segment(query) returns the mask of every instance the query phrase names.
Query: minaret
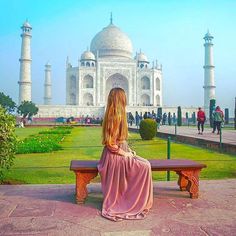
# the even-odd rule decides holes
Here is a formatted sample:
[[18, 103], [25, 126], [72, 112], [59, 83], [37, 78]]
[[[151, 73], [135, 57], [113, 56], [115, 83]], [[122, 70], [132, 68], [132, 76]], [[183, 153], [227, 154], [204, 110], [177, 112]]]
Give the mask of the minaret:
[[203, 69], [204, 67], [204, 87], [203, 85], [204, 91], [204, 107], [207, 117], [209, 116], [209, 107], [210, 99], [215, 99], [215, 83], [214, 74], [213, 55], [213, 45], [212, 41], [213, 37], [209, 32], [209, 29], [208, 31], [203, 39], [205, 40], [205, 45], [204, 43], [205, 51], [205, 63]]
[[52, 98], [52, 94], [51, 87], [52, 87], [51, 80], [51, 66], [48, 62], [45, 66], [45, 75], [44, 92], [44, 105], [50, 105], [51, 103]]
[[28, 21], [27, 21], [21, 26], [22, 31], [21, 38], [22, 36], [21, 54], [21, 58], [19, 59], [20, 63], [20, 76], [18, 84], [19, 84], [19, 104], [24, 101], [31, 101], [31, 61], [32, 63], [31, 56], [31, 32], [32, 28]]

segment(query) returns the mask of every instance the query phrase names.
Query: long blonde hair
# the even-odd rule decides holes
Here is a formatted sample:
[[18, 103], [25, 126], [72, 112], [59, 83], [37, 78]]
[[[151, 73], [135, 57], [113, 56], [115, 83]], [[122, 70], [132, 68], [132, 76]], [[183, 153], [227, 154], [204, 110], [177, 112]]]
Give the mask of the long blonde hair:
[[126, 113], [126, 103], [127, 105], [126, 96], [124, 90], [121, 88], [113, 88], [110, 92], [108, 96], [108, 98], [107, 105], [103, 122], [103, 139], [102, 143], [109, 146], [114, 145], [118, 142], [126, 140], [128, 136], [128, 129]]

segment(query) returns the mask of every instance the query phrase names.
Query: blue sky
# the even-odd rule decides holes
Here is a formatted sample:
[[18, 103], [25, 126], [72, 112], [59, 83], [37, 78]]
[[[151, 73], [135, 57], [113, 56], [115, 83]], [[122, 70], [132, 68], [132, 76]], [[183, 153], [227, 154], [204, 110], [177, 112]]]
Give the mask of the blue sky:
[[52, 66], [53, 96], [53, 104], [65, 104], [65, 62], [68, 55], [73, 66], [77, 66], [80, 55], [89, 46], [92, 39], [101, 29], [109, 24], [110, 12], [113, 11], [113, 23], [119, 27], [129, 36], [133, 43], [134, 53], [141, 48], [151, 62], [157, 59], [163, 66], [163, 101], [165, 106], [203, 106], [204, 56], [203, 38], [208, 28], [213, 36], [216, 92], [217, 103], [224, 108], [229, 107], [232, 114], [236, 95], [236, 16], [235, 12], [236, 6], [236, 1], [232, 0], [199, 1], [163, 0], [128, 0], [107, 1], [61, 0], [0, 0], [0, 90], [9, 95], [17, 102], [18, 98], [19, 63], [21, 42], [21, 26], [27, 17], [32, 27], [32, 90], [33, 94], [32, 99], [35, 103], [43, 104], [44, 65], [49, 61]]

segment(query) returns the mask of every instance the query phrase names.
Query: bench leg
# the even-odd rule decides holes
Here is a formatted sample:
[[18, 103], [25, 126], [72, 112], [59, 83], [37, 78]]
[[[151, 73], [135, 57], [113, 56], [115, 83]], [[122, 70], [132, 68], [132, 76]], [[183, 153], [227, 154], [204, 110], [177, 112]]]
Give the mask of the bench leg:
[[199, 192], [199, 176], [200, 170], [194, 170], [190, 171], [186, 170], [187, 171], [180, 171], [176, 173], [179, 175], [179, 179], [178, 183], [180, 187], [181, 191], [182, 190], [186, 189], [190, 194], [190, 198], [198, 198]]
[[84, 203], [86, 198], [88, 194], [87, 189], [87, 184], [89, 184], [91, 180], [97, 176], [98, 172], [92, 173], [77, 172], [79, 171], [75, 172], [76, 176], [76, 203], [79, 204]]
[[180, 172], [175, 172], [179, 175], [178, 184], [179, 186], [181, 191], [185, 191], [187, 188], [188, 183], [188, 179], [186, 179], [183, 175], [182, 176]]

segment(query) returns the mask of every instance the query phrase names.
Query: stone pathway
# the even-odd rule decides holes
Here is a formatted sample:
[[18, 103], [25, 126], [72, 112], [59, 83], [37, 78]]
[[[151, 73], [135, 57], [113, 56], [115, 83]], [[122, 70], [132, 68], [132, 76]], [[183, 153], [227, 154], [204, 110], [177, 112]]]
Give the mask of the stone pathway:
[[[215, 133], [213, 135], [212, 130], [213, 129], [207, 128], [205, 128], [203, 134], [204, 135], [199, 135], [197, 129], [197, 127], [190, 127], [184, 126], [178, 127], [177, 125], [177, 135], [180, 135], [192, 137], [200, 139], [208, 140], [218, 142], [220, 142], [220, 136]], [[232, 130], [222, 129], [222, 143], [227, 143], [232, 145], [236, 145], [236, 130]], [[165, 126], [160, 126], [159, 132], [167, 133], [171, 134], [175, 134], [175, 126], [171, 126], [163, 125]]]
[[8, 236], [9, 235], [35, 235], [39, 236], [54, 235], [58, 236], [63, 235], [70, 236], [94, 236], [98, 235], [105, 236], [130, 236], [165, 235], [204, 236], [208, 235], [217, 236], [230, 236], [236, 235], [236, 179], [223, 180], [200, 181], [200, 195], [199, 199], [190, 199], [188, 193], [179, 191], [176, 182], [154, 182], [154, 204], [150, 213], [146, 219], [138, 221], [132, 220], [127, 220], [120, 222], [112, 222], [100, 216], [102, 202], [101, 185], [93, 183], [89, 185], [89, 196], [85, 205], [76, 205], [74, 202], [74, 185], [0, 185], [0, 235]]

